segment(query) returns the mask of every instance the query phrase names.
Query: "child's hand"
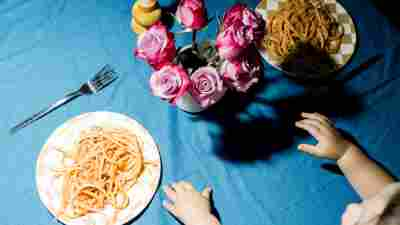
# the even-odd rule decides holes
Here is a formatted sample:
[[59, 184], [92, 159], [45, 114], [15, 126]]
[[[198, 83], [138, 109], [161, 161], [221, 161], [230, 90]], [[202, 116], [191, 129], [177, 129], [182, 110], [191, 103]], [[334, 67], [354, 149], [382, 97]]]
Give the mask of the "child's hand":
[[219, 225], [218, 221], [211, 213], [211, 204], [210, 200], [211, 196], [211, 188], [204, 189], [202, 193], [196, 191], [192, 184], [182, 181], [172, 185], [164, 187], [164, 191], [168, 198], [169, 198], [170, 202], [165, 201], [163, 204], [165, 208], [179, 220], [186, 225]]
[[320, 157], [325, 158], [336, 160], [340, 159], [345, 153], [349, 149], [352, 147], [352, 143], [342, 137], [340, 133], [336, 129], [331, 121], [326, 117], [320, 114], [316, 113], [302, 113], [303, 120], [296, 122], [296, 126], [307, 131], [315, 138], [317, 139], [318, 143], [317, 145], [302, 144], [298, 146], [299, 150], [303, 151], [310, 154]]

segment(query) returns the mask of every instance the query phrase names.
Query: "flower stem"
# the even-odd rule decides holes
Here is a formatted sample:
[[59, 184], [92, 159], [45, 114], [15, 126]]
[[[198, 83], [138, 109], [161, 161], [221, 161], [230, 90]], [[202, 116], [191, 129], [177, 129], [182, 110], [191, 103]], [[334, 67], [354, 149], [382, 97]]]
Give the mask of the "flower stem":
[[193, 30], [192, 35], [192, 46], [195, 51], [198, 52], [197, 44], [196, 41], [196, 37], [197, 31], [195, 30]]

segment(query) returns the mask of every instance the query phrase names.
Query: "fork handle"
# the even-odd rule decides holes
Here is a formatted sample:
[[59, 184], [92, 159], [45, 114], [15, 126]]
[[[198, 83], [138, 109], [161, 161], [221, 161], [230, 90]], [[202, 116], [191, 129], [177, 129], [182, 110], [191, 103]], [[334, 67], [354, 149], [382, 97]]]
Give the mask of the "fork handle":
[[49, 106], [43, 109], [20, 123], [10, 129], [10, 133], [13, 134], [17, 132], [19, 130], [25, 127], [42, 118], [58, 108], [63, 105], [83, 95], [79, 90], [66, 95], [65, 97], [61, 99]]

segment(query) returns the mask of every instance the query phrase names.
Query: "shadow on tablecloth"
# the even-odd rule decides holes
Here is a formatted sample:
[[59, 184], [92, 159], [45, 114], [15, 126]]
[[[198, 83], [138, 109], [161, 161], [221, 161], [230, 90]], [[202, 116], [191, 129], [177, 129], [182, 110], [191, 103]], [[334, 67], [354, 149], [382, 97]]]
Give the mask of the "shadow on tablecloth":
[[[193, 120], [205, 120], [217, 124], [220, 128], [220, 132], [211, 134], [215, 144], [213, 147], [214, 152], [222, 159], [234, 162], [249, 163], [259, 160], [268, 160], [274, 154], [292, 149], [295, 142], [296, 138], [303, 137], [308, 134], [295, 128], [294, 124], [300, 117], [300, 112], [318, 112], [326, 115], [332, 118], [351, 118], [363, 111], [363, 104], [360, 99], [362, 96], [351, 94], [351, 92], [345, 84], [373, 65], [378, 63], [383, 59], [383, 55], [378, 55], [371, 58], [361, 65], [343, 76], [339, 79], [326, 84], [313, 85], [309, 86], [306, 85], [302, 94], [270, 100], [259, 94], [274, 85], [277, 81], [273, 79], [265, 78], [249, 93], [245, 95], [229, 92], [222, 101], [198, 117], [193, 117]], [[391, 81], [386, 81], [371, 91], [375, 91]], [[257, 104], [257, 110], [249, 109]], [[272, 112], [273, 115], [263, 112]]]
[[400, 29], [400, 18], [398, 15], [398, 9], [397, 5], [398, 1], [392, 0], [387, 0], [383, 1], [379, 0], [370, 0], [380, 13], [387, 17], [390, 22], [398, 29]]

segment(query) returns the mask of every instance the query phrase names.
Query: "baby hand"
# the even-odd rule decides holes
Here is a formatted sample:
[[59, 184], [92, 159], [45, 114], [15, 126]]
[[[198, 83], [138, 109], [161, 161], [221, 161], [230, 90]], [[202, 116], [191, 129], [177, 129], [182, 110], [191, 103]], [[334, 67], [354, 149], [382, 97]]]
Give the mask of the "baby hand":
[[302, 113], [303, 120], [296, 122], [297, 127], [305, 130], [313, 136], [318, 141], [318, 145], [301, 144], [297, 147], [302, 151], [314, 155], [318, 157], [326, 158], [336, 160], [340, 159], [345, 153], [348, 150], [354, 145], [347, 140], [343, 138], [334, 126], [332, 122], [326, 117], [320, 114], [316, 113]]
[[164, 202], [163, 204], [166, 209], [179, 220], [186, 225], [219, 225], [218, 221], [211, 213], [211, 188], [205, 188], [202, 193], [198, 192], [191, 184], [183, 181], [164, 187], [164, 191], [167, 196], [169, 200]]

